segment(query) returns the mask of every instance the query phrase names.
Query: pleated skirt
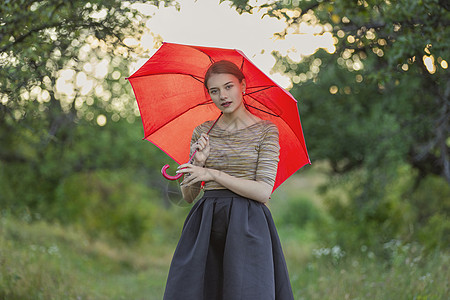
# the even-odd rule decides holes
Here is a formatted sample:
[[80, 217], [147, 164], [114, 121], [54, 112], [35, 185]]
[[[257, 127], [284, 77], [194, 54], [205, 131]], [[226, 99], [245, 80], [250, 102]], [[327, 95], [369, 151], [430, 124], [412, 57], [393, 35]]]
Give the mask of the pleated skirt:
[[269, 209], [263, 204], [243, 197], [228, 190], [210, 190], [205, 192], [203, 196], [192, 208], [185, 221], [179, 242], [173, 256], [169, 272], [164, 296], [164, 300], [292, 300], [293, 296], [287, 268], [278, 235]]

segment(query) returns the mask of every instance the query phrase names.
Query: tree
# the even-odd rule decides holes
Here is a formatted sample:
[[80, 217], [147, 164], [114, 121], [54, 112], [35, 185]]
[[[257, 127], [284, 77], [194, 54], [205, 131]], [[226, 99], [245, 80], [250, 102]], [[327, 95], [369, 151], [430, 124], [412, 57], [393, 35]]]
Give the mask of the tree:
[[[353, 227], [359, 224], [360, 234], [368, 235], [367, 227], [372, 227], [374, 232], [381, 230], [382, 240], [392, 238], [414, 221], [421, 220], [423, 226], [430, 220], [430, 210], [425, 218], [421, 211], [422, 204], [414, 203], [412, 193], [418, 189], [423, 190], [424, 179], [436, 175], [450, 183], [449, 131], [450, 105], [450, 75], [448, 71], [448, 61], [450, 57], [450, 7], [446, 1], [430, 0], [415, 1], [411, 0], [305, 1], [287, 0], [252, 7], [249, 1], [232, 1], [240, 12], [250, 12], [257, 9], [264, 10], [267, 15], [285, 20], [287, 24], [286, 30], [278, 34], [278, 38], [285, 38], [290, 34], [301, 33], [301, 24], [317, 25], [322, 27], [322, 34], [328, 32], [333, 35], [335, 46], [333, 53], [320, 50], [299, 62], [277, 53], [278, 62], [274, 69], [290, 75], [294, 84], [290, 91], [298, 100], [305, 136], [312, 161], [323, 160], [329, 163], [334, 174], [346, 188], [349, 201], [344, 204], [334, 199], [332, 204], [332, 211], [336, 218], [352, 222]], [[441, 209], [448, 212], [448, 189], [444, 186], [437, 207], [433, 205], [435, 215]], [[415, 182], [405, 185], [404, 180], [415, 177]]]
[[[403, 104], [394, 101], [392, 105], [403, 108], [394, 113], [394, 117], [400, 120], [399, 125], [403, 129], [407, 126], [413, 134], [406, 158], [411, 165], [420, 171], [420, 178], [430, 173], [444, 177], [450, 183], [450, 166], [448, 134], [449, 126], [450, 76], [447, 69], [450, 52], [450, 7], [446, 1], [431, 0], [417, 1], [406, 0], [396, 1], [281, 1], [252, 8], [247, 1], [234, 1], [239, 10], [249, 12], [255, 9], [266, 9], [268, 15], [286, 20], [288, 25], [285, 31], [278, 34], [282, 39], [291, 31], [298, 32], [300, 23], [323, 24], [323, 32], [332, 31], [336, 42], [336, 50], [332, 56], [326, 57], [319, 53], [316, 55], [329, 66], [330, 61], [339, 63], [330, 73], [338, 71], [340, 76], [347, 73], [351, 80], [345, 80], [344, 84], [354, 81], [359, 73], [364, 79], [364, 83], [368, 82], [378, 85], [377, 91], [371, 91], [379, 95], [378, 99], [384, 99], [393, 92], [399, 91], [409, 93], [410, 98]], [[317, 158], [335, 157], [331, 161], [336, 172], [348, 170], [361, 165], [362, 160], [346, 155], [337, 158], [331, 151]], [[321, 75], [329, 71], [323, 64], [313, 78], [295, 86], [293, 91], [303, 103], [305, 97], [301, 92], [302, 85], [324, 81]], [[333, 100], [334, 95], [353, 95], [353, 92], [345, 93], [345, 86], [336, 86], [332, 76], [328, 76], [326, 92], [332, 85], [339, 89], [326, 97]], [[286, 59], [284, 64], [287, 74], [299, 75], [295, 62]], [[413, 122], [427, 119], [427, 128], [417, 131]], [[406, 120], [404, 114], [414, 114], [417, 120]], [[302, 64], [311, 64], [315, 59], [309, 59]], [[311, 143], [313, 154], [316, 143]], [[340, 81], [336, 75], [335, 82]]]
[[[126, 79], [132, 53], [142, 53], [142, 49], [133, 48], [125, 40], [130, 37], [138, 39], [143, 33], [146, 16], [139, 13], [135, 6], [141, 3], [137, 1], [103, 0], [83, 1], [63, 1], [55, 0], [41, 1], [21, 0], [17, 1], [3, 1], [0, 7], [0, 173], [3, 188], [0, 196], [0, 203], [26, 206], [33, 209], [45, 203], [51, 203], [57, 186], [64, 178], [75, 172], [134, 164], [138, 163], [140, 149], [127, 148], [113, 137], [121, 132], [128, 134], [130, 124], [116, 127], [110, 125], [121, 120], [133, 121], [139, 114]], [[156, 1], [147, 1], [147, 5], [172, 5], [172, 1]], [[108, 150], [115, 146], [115, 152], [103, 152], [102, 158], [100, 150]], [[113, 143], [100, 145], [101, 139]], [[149, 158], [144, 164], [152, 164]]]

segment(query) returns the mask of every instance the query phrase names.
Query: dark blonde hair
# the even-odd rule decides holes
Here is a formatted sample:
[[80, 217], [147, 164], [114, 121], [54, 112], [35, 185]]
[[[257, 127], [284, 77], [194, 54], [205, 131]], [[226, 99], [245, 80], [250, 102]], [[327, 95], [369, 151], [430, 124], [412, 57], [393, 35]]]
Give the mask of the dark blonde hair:
[[232, 62], [227, 60], [222, 60], [214, 63], [210, 66], [205, 74], [204, 85], [207, 90], [208, 88], [207, 83], [212, 74], [230, 74], [235, 76], [239, 81], [240, 82], [245, 79], [245, 77], [241, 70]]

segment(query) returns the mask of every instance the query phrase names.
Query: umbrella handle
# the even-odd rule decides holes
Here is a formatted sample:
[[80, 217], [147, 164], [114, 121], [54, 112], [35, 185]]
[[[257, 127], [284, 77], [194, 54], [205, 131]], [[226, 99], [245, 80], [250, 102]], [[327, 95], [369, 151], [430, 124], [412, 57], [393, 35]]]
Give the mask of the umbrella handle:
[[169, 180], [173, 180], [171, 181], [177, 180], [183, 176], [183, 173], [178, 174], [174, 176], [169, 175], [166, 171], [170, 166], [167, 164], [162, 167], [161, 172], [164, 178], [168, 179]]
[[[169, 165], [167, 164], [162, 167], [161, 172], [164, 178], [165, 178], [172, 181], [177, 180], [183, 176], [183, 173], [178, 174], [174, 176], [169, 175], [166, 171], [169, 167]], [[207, 134], [209, 134], [209, 133], [214, 126], [222, 115], [223, 115], [223, 112], [220, 113], [220, 114], [208, 131]], [[189, 163], [191, 163], [197, 151], [196, 149], [191, 156], [189, 160]]]
[[[174, 176], [169, 175], [166, 171], [170, 166], [167, 164], [162, 167], [161, 172], [164, 178], [168, 179], [169, 180], [173, 180], [171, 181], [177, 180], [183, 176], [183, 173], [178, 174]], [[193, 158], [197, 151], [198, 150], [194, 151], [194, 152], [189, 160], [189, 162], [191, 162]]]

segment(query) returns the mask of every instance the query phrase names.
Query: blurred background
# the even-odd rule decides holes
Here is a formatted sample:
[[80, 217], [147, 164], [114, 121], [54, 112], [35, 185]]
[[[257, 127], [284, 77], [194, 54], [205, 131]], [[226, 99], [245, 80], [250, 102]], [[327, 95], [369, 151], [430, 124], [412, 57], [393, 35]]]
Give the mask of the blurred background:
[[175, 167], [175, 163], [151, 143], [143, 140], [143, 129], [135, 99], [126, 77], [139, 68], [164, 41], [240, 49], [260, 68], [297, 98], [306, 142], [313, 165], [304, 167], [277, 189], [269, 205], [277, 225], [289, 268], [295, 299], [448, 299], [450, 275], [450, 154], [449, 120], [450, 116], [450, 4], [440, 0], [357, 1], [297, 0], [273, 1], [241, 0], [225, 1], [195, 0], [161, 1], [80, 0], [8, 1], [0, 3], [0, 299], [161, 299], [171, 258], [190, 206], [183, 203], [178, 186], [161, 178], [160, 169], [166, 162]]

